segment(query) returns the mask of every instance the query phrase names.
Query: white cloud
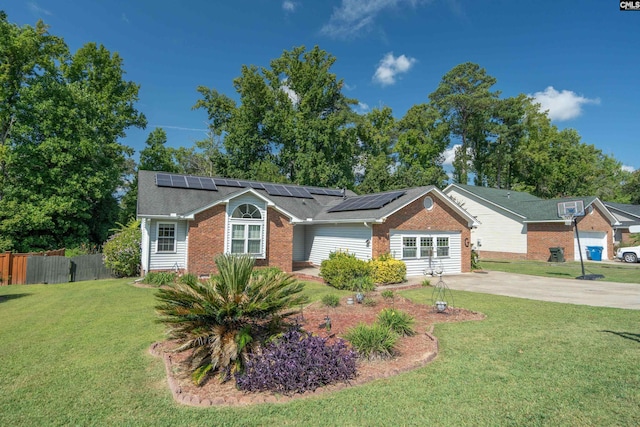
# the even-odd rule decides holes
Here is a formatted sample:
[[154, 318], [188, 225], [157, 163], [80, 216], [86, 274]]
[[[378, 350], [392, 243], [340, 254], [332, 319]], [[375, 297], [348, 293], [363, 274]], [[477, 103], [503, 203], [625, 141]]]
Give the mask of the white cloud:
[[124, 13], [122, 13], [121, 17], [122, 21], [126, 23], [127, 24], [131, 23], [130, 22], [126, 14]]
[[353, 36], [362, 31], [370, 30], [378, 14], [385, 9], [391, 8], [407, 4], [414, 7], [423, 0], [342, 0], [340, 7], [335, 8], [329, 22], [322, 27], [321, 33], [334, 37], [346, 37]]
[[599, 98], [594, 99], [590, 99], [579, 95], [572, 91], [566, 90], [558, 91], [550, 85], [543, 92], [537, 92], [530, 96], [534, 98], [535, 102], [539, 103], [541, 111], [547, 111], [551, 120], [560, 121], [566, 121], [577, 117], [581, 115], [583, 105], [588, 104], [600, 104]]
[[358, 103], [354, 108], [354, 110], [360, 114], [363, 114], [368, 112], [369, 110], [370, 109], [368, 104], [362, 102], [358, 102]]
[[28, 5], [30, 11], [36, 14], [43, 14], [49, 16], [53, 14], [50, 11], [43, 8], [38, 5], [37, 3], [33, 2], [29, 2]]
[[380, 62], [373, 77], [373, 81], [382, 85], [383, 86], [395, 84], [397, 75], [408, 72], [416, 61], [416, 59], [401, 55], [395, 58], [392, 53], [387, 53]]
[[632, 166], [627, 165], [623, 165], [622, 168], [623, 171], [630, 172], [634, 172], [635, 170], [636, 169]]
[[452, 165], [455, 158], [456, 151], [460, 146], [461, 148], [461, 144], [456, 144], [449, 148], [444, 151], [443, 156], [444, 156], [443, 165]]
[[282, 4], [282, 9], [286, 11], [287, 12], [294, 12], [297, 6], [297, 3], [293, 1], [288, 0], [284, 0]]
[[286, 81], [284, 81], [281, 87], [281, 90], [286, 93], [294, 107], [298, 105], [300, 98], [299, 96], [294, 90], [287, 86]]

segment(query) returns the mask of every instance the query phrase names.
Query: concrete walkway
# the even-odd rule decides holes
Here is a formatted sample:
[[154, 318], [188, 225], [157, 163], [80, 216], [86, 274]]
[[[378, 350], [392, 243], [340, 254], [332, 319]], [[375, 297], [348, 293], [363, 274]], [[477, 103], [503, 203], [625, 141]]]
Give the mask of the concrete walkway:
[[[444, 281], [450, 289], [484, 293], [530, 299], [584, 305], [620, 308], [640, 310], [640, 284], [617, 283], [613, 282], [552, 278], [491, 271], [480, 273], [468, 273], [455, 275], [443, 276]], [[412, 277], [404, 284], [399, 286], [418, 285], [423, 281], [425, 277]], [[311, 276], [318, 276], [320, 270], [312, 268], [296, 272]], [[438, 278], [430, 278], [432, 284], [436, 283]]]

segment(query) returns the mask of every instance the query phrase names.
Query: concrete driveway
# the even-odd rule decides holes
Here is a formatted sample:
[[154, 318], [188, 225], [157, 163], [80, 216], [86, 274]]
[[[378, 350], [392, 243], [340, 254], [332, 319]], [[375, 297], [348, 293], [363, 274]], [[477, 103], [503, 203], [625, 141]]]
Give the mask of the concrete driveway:
[[[469, 291], [545, 301], [640, 310], [640, 284], [614, 283], [615, 282], [551, 278], [491, 271], [484, 273], [471, 273], [447, 276], [443, 276], [443, 279], [450, 289]], [[431, 283], [435, 284], [437, 278], [431, 279]], [[424, 279], [420, 278], [419, 283]]]

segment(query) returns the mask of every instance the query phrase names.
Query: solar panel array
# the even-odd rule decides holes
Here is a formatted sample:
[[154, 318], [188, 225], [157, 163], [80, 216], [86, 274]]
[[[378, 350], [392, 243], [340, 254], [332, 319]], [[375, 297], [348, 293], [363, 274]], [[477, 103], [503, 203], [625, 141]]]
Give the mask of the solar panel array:
[[212, 178], [180, 175], [161, 173], [156, 173], [156, 185], [160, 187], [181, 188], [196, 189], [213, 191], [217, 190], [216, 184]]
[[343, 195], [343, 191], [339, 189], [329, 189], [314, 187], [305, 187], [310, 194], [321, 195], [337, 196], [341, 196]]
[[328, 212], [338, 212], [360, 210], [378, 209], [388, 204], [405, 194], [404, 190], [386, 193], [353, 197], [348, 199], [334, 207], [328, 210]]
[[250, 188], [264, 190], [270, 195], [275, 196], [302, 198], [313, 199], [312, 194], [321, 195], [338, 196], [342, 196], [342, 190], [336, 189], [326, 189], [322, 188], [275, 184], [269, 184], [251, 181], [220, 178], [214, 178], [191, 176], [163, 173], [156, 173], [156, 182], [157, 186], [162, 187], [196, 189], [216, 191], [218, 186], [234, 187], [241, 188]]

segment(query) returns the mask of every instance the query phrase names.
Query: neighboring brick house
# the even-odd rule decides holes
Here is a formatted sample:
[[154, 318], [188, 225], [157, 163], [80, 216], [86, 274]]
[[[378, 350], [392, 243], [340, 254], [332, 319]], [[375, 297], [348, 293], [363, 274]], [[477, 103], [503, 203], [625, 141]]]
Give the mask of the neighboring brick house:
[[407, 263], [407, 276], [415, 276], [440, 267], [448, 274], [470, 271], [470, 250], [471, 228], [477, 224], [473, 217], [432, 185], [360, 196], [350, 191], [219, 178], [198, 177], [140, 170], [138, 180], [138, 216], [142, 224], [142, 271], [183, 270], [199, 275], [207, 275], [215, 271], [214, 256], [224, 253], [250, 253], [255, 257], [257, 266], [276, 266], [290, 273], [294, 268], [311, 265], [318, 266], [332, 251], [343, 250], [354, 254], [365, 261], [387, 252]]
[[619, 244], [628, 245], [633, 244], [630, 238], [630, 234], [629, 226], [640, 226], [640, 205], [614, 203], [610, 202], [603, 202], [607, 208], [616, 218], [620, 224], [614, 227], [614, 244]]
[[566, 225], [564, 220], [558, 216], [558, 202], [581, 200], [585, 208], [585, 215], [577, 218], [580, 245], [584, 258], [587, 246], [603, 246], [602, 259], [610, 259], [614, 257], [613, 244], [613, 226], [619, 224], [615, 217], [597, 197], [566, 198], [545, 200], [523, 192], [457, 184], [451, 184], [442, 191], [477, 219], [480, 225], [472, 230], [472, 243], [482, 257], [494, 259], [508, 259], [549, 260], [551, 247], [562, 247], [566, 260], [579, 260], [578, 243], [573, 225]]

